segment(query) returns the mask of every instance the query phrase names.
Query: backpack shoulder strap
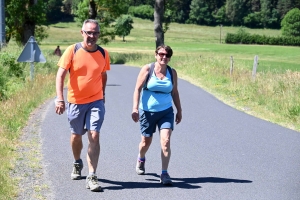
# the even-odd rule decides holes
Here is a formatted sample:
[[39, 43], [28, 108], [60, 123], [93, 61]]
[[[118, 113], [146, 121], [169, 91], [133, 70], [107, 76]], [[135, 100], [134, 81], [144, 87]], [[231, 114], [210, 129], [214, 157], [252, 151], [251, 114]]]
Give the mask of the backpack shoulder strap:
[[147, 85], [149, 81], [151, 76], [153, 73], [155, 67], [155, 63], [153, 61], [150, 65], [149, 73], [148, 74], [144, 85], [144, 89], [147, 90], [148, 90]]
[[[82, 47], [80, 42], [75, 44], [74, 43], [73, 57], [74, 55], [78, 49], [80, 49]], [[99, 50], [105, 59], [105, 50], [101, 47], [98, 45], [97, 46], [97, 50]]]
[[172, 69], [168, 64], [167, 66], [167, 70], [169, 71], [171, 77], [171, 81], [173, 85], [173, 73]]
[[[73, 60], [73, 58], [78, 49], [80, 49], [82, 47], [80, 42], [73, 45], [74, 46], [73, 53], [72, 62]], [[105, 59], [105, 50], [101, 47], [98, 45], [97, 46], [97, 50], [99, 50]]]
[[101, 47], [98, 45], [97, 50], [99, 50], [105, 59], [105, 50]]

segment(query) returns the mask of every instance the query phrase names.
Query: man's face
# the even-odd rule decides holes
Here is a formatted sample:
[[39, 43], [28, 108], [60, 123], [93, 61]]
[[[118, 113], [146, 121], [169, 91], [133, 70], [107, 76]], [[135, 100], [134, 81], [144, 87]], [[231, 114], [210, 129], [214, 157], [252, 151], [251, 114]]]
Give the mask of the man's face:
[[91, 23], [86, 23], [83, 30], [81, 30], [81, 33], [83, 37], [83, 41], [86, 49], [90, 50], [94, 50], [96, 44], [100, 34], [99, 30], [99, 26], [98, 28], [97, 24]]

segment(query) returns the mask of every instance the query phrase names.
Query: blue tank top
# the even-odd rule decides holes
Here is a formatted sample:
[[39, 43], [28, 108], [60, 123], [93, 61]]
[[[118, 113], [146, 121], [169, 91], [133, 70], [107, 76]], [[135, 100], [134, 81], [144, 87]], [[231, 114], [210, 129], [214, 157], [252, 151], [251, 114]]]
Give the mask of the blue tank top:
[[167, 71], [166, 76], [162, 80], [156, 77], [154, 70], [151, 76], [147, 85], [148, 90], [143, 90], [142, 93], [140, 101], [139, 108], [145, 111], [156, 112], [162, 111], [167, 109], [171, 107], [172, 105], [172, 98], [171, 94], [173, 87], [171, 79], [171, 76], [168, 70]]

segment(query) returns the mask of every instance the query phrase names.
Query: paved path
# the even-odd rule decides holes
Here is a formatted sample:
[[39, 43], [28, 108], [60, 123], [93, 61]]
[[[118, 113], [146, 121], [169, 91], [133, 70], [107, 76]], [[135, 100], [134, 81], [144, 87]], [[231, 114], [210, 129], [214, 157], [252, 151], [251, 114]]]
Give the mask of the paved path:
[[[190, 200], [194, 199], [247, 200], [295, 200], [300, 199], [300, 133], [248, 115], [222, 103], [210, 94], [195, 86], [183, 80], [179, 80], [179, 90], [181, 98], [183, 111], [183, 118], [182, 123], [176, 126], [172, 138], [172, 156], [169, 168], [169, 172], [174, 182], [174, 187], [164, 187], [159, 183], [160, 165], [160, 151], [158, 133], [155, 133], [152, 145], [147, 155], [146, 175], [138, 176], [135, 172], [135, 165], [140, 137], [138, 124], [131, 120], [132, 96], [137, 75], [140, 69], [121, 65], [112, 65], [112, 70], [108, 72], [108, 81], [106, 93], [106, 117], [101, 132], [101, 152], [98, 170], [98, 177], [104, 192], [94, 193], [85, 188], [85, 180], [71, 181], [70, 176], [73, 160], [69, 143], [69, 131], [66, 115], [59, 116], [54, 113], [54, 101], [49, 102], [42, 124], [42, 148], [47, 175], [51, 183], [50, 188], [54, 199], [128, 199], [132, 200], [137, 199], [181, 199]], [[83, 158], [85, 165], [82, 174], [87, 176], [86, 155], [87, 140], [84, 136], [85, 141]]]

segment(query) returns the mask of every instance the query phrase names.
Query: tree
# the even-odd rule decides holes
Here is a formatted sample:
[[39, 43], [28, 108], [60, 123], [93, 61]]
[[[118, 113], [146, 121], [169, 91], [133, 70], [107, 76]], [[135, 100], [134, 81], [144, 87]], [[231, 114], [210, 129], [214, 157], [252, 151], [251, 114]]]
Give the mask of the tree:
[[233, 25], [241, 25], [242, 23], [242, 19], [250, 13], [249, 8], [247, 8], [247, 2], [243, 0], [227, 0], [226, 3], [226, 13], [229, 19]]
[[261, 0], [261, 22], [264, 28], [279, 28], [280, 24], [278, 11], [277, 11], [275, 3], [271, 0]]
[[185, 21], [189, 18], [190, 6], [192, 0], [168, 0], [165, 2], [167, 8], [172, 11], [171, 20], [172, 22], [185, 23]]
[[297, 8], [293, 8], [295, 9], [290, 10], [285, 16], [281, 22], [281, 26], [282, 35], [287, 36], [292, 36], [296, 37], [300, 36], [300, 10]]
[[164, 16], [164, 0], [155, 0], [154, 13], [154, 31], [156, 42], [156, 47], [157, 47], [164, 44], [164, 34], [162, 24]]
[[123, 42], [125, 42], [125, 36], [129, 35], [131, 30], [133, 27], [132, 25], [133, 21], [130, 15], [123, 15], [116, 20], [115, 29], [116, 36], [117, 34], [118, 36], [123, 38]]
[[61, 20], [63, 17], [63, 13], [61, 7], [62, 9], [63, 4], [62, 0], [44, 0], [46, 4], [47, 11], [46, 13], [47, 21], [49, 22], [53, 22]]
[[189, 23], [193, 23], [201, 25], [207, 25], [212, 24], [213, 20], [213, 16], [211, 14], [211, 10], [210, 12], [209, 6], [207, 2], [203, 0], [192, 0], [190, 7], [191, 8], [189, 16]]
[[284, 19], [283, 18], [287, 12], [293, 8], [295, 8], [294, 1], [295, 0], [278, 0], [277, 7], [277, 9], [280, 15], [280, 19]]
[[222, 7], [218, 9], [216, 13], [214, 14], [215, 22], [218, 24], [229, 25], [230, 23], [227, 17], [226, 12], [226, 8], [224, 4]]
[[90, 18], [99, 20], [101, 32], [99, 40], [100, 43], [105, 44], [114, 39], [115, 35], [115, 33], [113, 29], [112, 28], [112, 22], [122, 14], [126, 13], [128, 9], [128, 5], [127, 0], [84, 0], [78, 4], [77, 10], [74, 12], [76, 16], [74, 21], [78, 22], [79, 26], [81, 26], [84, 20]]
[[44, 27], [42, 26], [46, 24], [46, 8], [45, 4], [43, 0], [6, 0], [6, 14], [7, 16], [5, 20], [6, 26], [6, 38], [7, 44], [13, 37], [19, 45], [25, 45], [28, 40], [31, 36], [35, 36], [35, 37], [38, 42], [47, 37], [47, 34]]

